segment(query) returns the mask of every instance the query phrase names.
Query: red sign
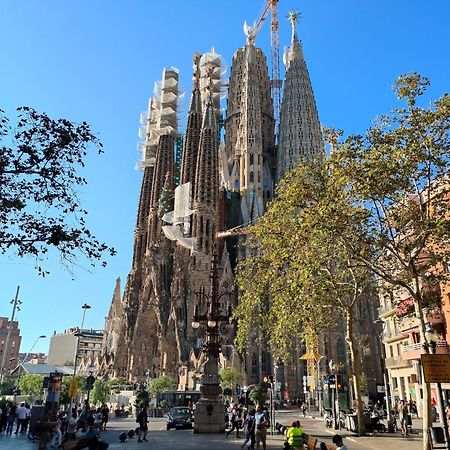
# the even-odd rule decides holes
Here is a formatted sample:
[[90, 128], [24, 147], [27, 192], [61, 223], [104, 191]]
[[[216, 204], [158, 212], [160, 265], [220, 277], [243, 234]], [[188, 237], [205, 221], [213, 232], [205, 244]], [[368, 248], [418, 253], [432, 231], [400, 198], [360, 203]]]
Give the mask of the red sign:
[[283, 395], [285, 399], [289, 399], [289, 391], [287, 390], [285, 390], [283, 394]]

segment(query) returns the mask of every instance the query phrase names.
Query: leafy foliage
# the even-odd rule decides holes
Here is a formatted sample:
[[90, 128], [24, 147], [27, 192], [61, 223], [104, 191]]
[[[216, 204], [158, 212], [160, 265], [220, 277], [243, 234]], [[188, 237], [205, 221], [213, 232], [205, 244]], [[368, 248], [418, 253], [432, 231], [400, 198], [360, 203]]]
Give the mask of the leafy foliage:
[[123, 389], [127, 388], [128, 384], [127, 379], [124, 377], [118, 377], [113, 379], [109, 382], [111, 390], [117, 394]]
[[229, 368], [225, 368], [221, 370], [219, 375], [220, 377], [220, 384], [223, 389], [233, 389], [236, 385], [241, 383], [243, 379], [242, 373], [238, 371], [234, 366]]
[[43, 392], [43, 382], [44, 376], [36, 374], [25, 374], [20, 376], [18, 383], [18, 386], [22, 395], [30, 396], [32, 397], [36, 397], [40, 396]]
[[156, 397], [160, 393], [176, 389], [177, 385], [177, 381], [174, 379], [166, 375], [162, 375], [151, 380], [148, 386], [148, 390], [152, 395]]
[[249, 399], [256, 405], [264, 405], [265, 402], [267, 397], [267, 392], [262, 387], [258, 386], [251, 390], [249, 394]]
[[103, 403], [106, 403], [109, 399], [111, 388], [110, 383], [105, 380], [101, 378], [97, 378], [94, 384], [90, 397], [91, 402], [95, 405]]
[[[89, 145], [94, 145], [101, 154], [102, 146], [98, 139], [91, 131], [88, 123], [75, 124], [65, 119], [53, 120], [44, 113], [40, 113], [29, 107], [20, 107], [18, 111], [18, 123], [12, 126], [1, 110], [0, 115], [0, 253], [12, 252], [20, 257], [30, 255], [41, 261], [51, 247], [57, 249], [62, 260], [67, 263], [73, 263], [80, 253], [93, 262], [102, 258], [105, 253], [115, 254], [115, 250], [95, 238], [87, 227], [85, 219], [87, 212], [81, 205], [77, 195], [80, 187], [86, 185], [86, 180], [77, 172], [84, 167]], [[39, 266], [41, 273], [46, 274]]]

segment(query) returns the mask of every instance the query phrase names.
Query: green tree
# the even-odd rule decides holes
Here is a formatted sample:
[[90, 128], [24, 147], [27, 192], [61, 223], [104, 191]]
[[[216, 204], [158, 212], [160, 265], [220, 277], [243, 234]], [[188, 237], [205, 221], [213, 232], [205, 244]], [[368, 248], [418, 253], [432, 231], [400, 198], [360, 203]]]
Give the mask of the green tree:
[[155, 397], [160, 393], [166, 392], [171, 390], [175, 390], [177, 387], [177, 381], [171, 377], [163, 375], [158, 377], [151, 380], [148, 386], [147, 390]]
[[[72, 382], [73, 378], [72, 376], [64, 376], [61, 389], [60, 400], [61, 404], [65, 405], [70, 403], [69, 390], [69, 384]], [[75, 376], [75, 380], [78, 384], [78, 395], [83, 394], [87, 392], [86, 377], [81, 375]]]
[[221, 370], [219, 374], [221, 387], [224, 389], [228, 388], [233, 389], [236, 385], [241, 383], [243, 379], [242, 373], [238, 371], [234, 366], [229, 368], [225, 368]]
[[22, 395], [33, 397], [39, 397], [43, 392], [43, 384], [44, 376], [36, 374], [25, 374], [20, 376], [18, 383], [18, 386]]
[[121, 390], [126, 388], [127, 386], [127, 379], [124, 377], [118, 377], [113, 379], [109, 381], [111, 389], [111, 390], [117, 394], [120, 393]]
[[231, 398], [233, 394], [233, 391], [236, 385], [241, 383], [243, 379], [243, 375], [234, 367], [226, 368], [221, 370], [219, 374], [220, 380], [220, 384], [223, 390], [223, 395], [226, 397]]
[[144, 389], [141, 389], [136, 392], [135, 397], [136, 397], [135, 406], [137, 408], [147, 407], [149, 404], [150, 399], [149, 396], [149, 392]]
[[[426, 344], [424, 307], [441, 306], [441, 298], [437, 293], [440, 283], [449, 281], [446, 268], [450, 260], [449, 184], [448, 179], [450, 140], [450, 97], [447, 93], [427, 107], [418, 106], [419, 97], [426, 91], [429, 81], [417, 73], [401, 75], [394, 84], [394, 90], [399, 100], [406, 101], [406, 106], [395, 109], [388, 114], [381, 116], [373, 126], [368, 129], [364, 136], [350, 136], [342, 142], [336, 142], [334, 158], [337, 170], [346, 181], [350, 194], [367, 209], [364, 224], [371, 252], [367, 255], [355, 254], [353, 258], [370, 269], [381, 282], [387, 294], [399, 289], [408, 293], [414, 302], [413, 314], [419, 319], [421, 341]], [[428, 428], [431, 424], [429, 384], [424, 384], [423, 448], [428, 450], [430, 446]], [[350, 216], [348, 221], [355, 221], [361, 218]]]
[[[363, 407], [360, 384], [361, 372], [359, 349], [354, 330], [359, 305], [373, 293], [373, 282], [370, 270], [352, 257], [356, 251], [365, 255], [369, 252], [363, 228], [356, 222], [347, 222], [346, 217], [352, 215], [364, 217], [364, 209], [355, 204], [348, 191], [344, 181], [335, 170], [332, 158], [319, 165], [297, 166], [280, 185], [277, 198], [272, 202], [263, 218], [252, 228], [251, 240], [258, 248], [258, 255], [240, 263], [238, 281], [243, 294], [234, 315], [238, 320], [238, 345], [243, 351], [249, 342], [248, 322], [258, 321], [263, 336], [275, 353], [285, 361], [290, 359], [294, 337], [302, 338], [310, 350], [318, 348], [318, 337], [325, 328], [335, 325], [338, 320], [344, 318], [346, 326], [346, 338], [351, 360], [350, 368], [358, 407], [359, 423], [364, 424]], [[359, 433], [364, 434], [363, 424]], [[328, 221], [333, 215], [333, 222]]]
[[[92, 144], [101, 154], [102, 146], [98, 139], [91, 131], [87, 123], [75, 124], [65, 119], [53, 120], [46, 115], [28, 107], [22, 107], [18, 110], [18, 122], [11, 125], [8, 118], [0, 110], [0, 144], [2, 148], [0, 156], [0, 253], [10, 252], [19, 256], [33, 255], [38, 260], [42, 260], [50, 248], [57, 249], [63, 261], [71, 263], [81, 254], [93, 262], [102, 258], [105, 252], [115, 254], [114, 250], [96, 239], [87, 227], [85, 220], [87, 213], [80, 204], [78, 193], [81, 186], [86, 185], [86, 180], [77, 172], [84, 167], [88, 149]], [[46, 274], [39, 266], [39, 272]]]
[[97, 378], [94, 384], [93, 388], [91, 392], [90, 397], [91, 402], [95, 405], [105, 403], [109, 400], [109, 396], [111, 391], [110, 383], [105, 380], [101, 378]]
[[265, 402], [267, 397], [267, 392], [262, 387], [258, 386], [251, 390], [249, 394], [250, 401], [251, 400], [255, 405], [264, 405]]

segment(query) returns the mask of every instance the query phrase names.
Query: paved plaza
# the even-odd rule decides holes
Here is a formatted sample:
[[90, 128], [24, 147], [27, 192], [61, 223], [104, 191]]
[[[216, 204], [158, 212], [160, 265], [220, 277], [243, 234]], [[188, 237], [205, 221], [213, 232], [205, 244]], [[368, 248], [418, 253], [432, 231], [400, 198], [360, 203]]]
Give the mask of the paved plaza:
[[[136, 436], [124, 443], [119, 442], [118, 436], [121, 432], [137, 428], [134, 419], [126, 419], [114, 420], [109, 423], [109, 430], [103, 433], [102, 437], [104, 441], [108, 442], [111, 450], [136, 450], [141, 449], [164, 450], [205, 449], [224, 450], [239, 449], [244, 439], [237, 439], [234, 433], [227, 438], [223, 435], [208, 434], [194, 435], [192, 430], [166, 430], [166, 423], [164, 418], [151, 418], [149, 425], [148, 442], [138, 443]], [[419, 432], [407, 437], [402, 437], [399, 432], [394, 434], [388, 433], [364, 437], [357, 437], [345, 431], [341, 431], [349, 450], [419, 450], [421, 446], [422, 436]], [[304, 431], [317, 437], [319, 441], [331, 443], [331, 438], [335, 431], [324, 428], [323, 419], [310, 416], [306, 418], [301, 417], [295, 412], [283, 412], [278, 413], [277, 422], [287, 424], [294, 419], [300, 418]], [[0, 450], [17, 450], [38, 449], [37, 443], [33, 443], [24, 435], [5, 436], [3, 433], [0, 437]], [[282, 449], [284, 438], [279, 433], [272, 436], [268, 435], [267, 449]], [[420, 432], [421, 422], [415, 419], [413, 427]]]

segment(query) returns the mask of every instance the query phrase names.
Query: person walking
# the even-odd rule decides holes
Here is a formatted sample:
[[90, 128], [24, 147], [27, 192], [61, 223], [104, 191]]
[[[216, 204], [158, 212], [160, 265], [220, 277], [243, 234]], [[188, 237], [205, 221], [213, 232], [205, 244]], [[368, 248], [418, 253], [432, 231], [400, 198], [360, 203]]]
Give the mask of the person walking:
[[58, 414], [56, 421], [54, 433], [52, 441], [50, 446], [51, 448], [60, 447], [62, 443], [62, 434], [61, 430], [63, 418], [62, 420], [62, 414]]
[[16, 418], [17, 417], [16, 412], [17, 408], [16, 405], [12, 405], [9, 409], [8, 413], [7, 422], [6, 434], [12, 434], [12, 432]]
[[[147, 409], [146, 407], [142, 407], [142, 408], [139, 414], [138, 413], [137, 422], [139, 423], [139, 427], [138, 438], [137, 442], [140, 442], [147, 441], [148, 425], [148, 416]], [[143, 435], [143, 439], [141, 439], [141, 434]]]
[[249, 441], [251, 442], [249, 449], [254, 449], [255, 439], [255, 424], [254, 417], [255, 411], [254, 409], [250, 409], [245, 418], [243, 425], [243, 430], [245, 438], [245, 439], [242, 445], [241, 444], [241, 449], [245, 448]]
[[109, 420], [109, 409], [105, 403], [103, 403], [101, 408], [102, 420], [102, 427], [101, 427], [103, 431], [106, 431], [106, 427]]
[[238, 422], [237, 411], [235, 407], [231, 406], [228, 414], [229, 420], [230, 424], [231, 422], [231, 427], [226, 434], [226, 438], [227, 437], [235, 430], [236, 430], [236, 436], [238, 439], [240, 438], [239, 433], [239, 426]]
[[268, 421], [266, 413], [262, 409], [261, 405], [258, 405], [256, 410], [255, 419], [255, 430], [256, 446], [257, 450], [260, 450], [260, 445], [262, 442], [263, 450], [266, 450], [266, 445], [267, 429]]
[[405, 400], [401, 400], [398, 406], [399, 417], [402, 435], [407, 436], [408, 436], [408, 417], [409, 413], [408, 406]]

